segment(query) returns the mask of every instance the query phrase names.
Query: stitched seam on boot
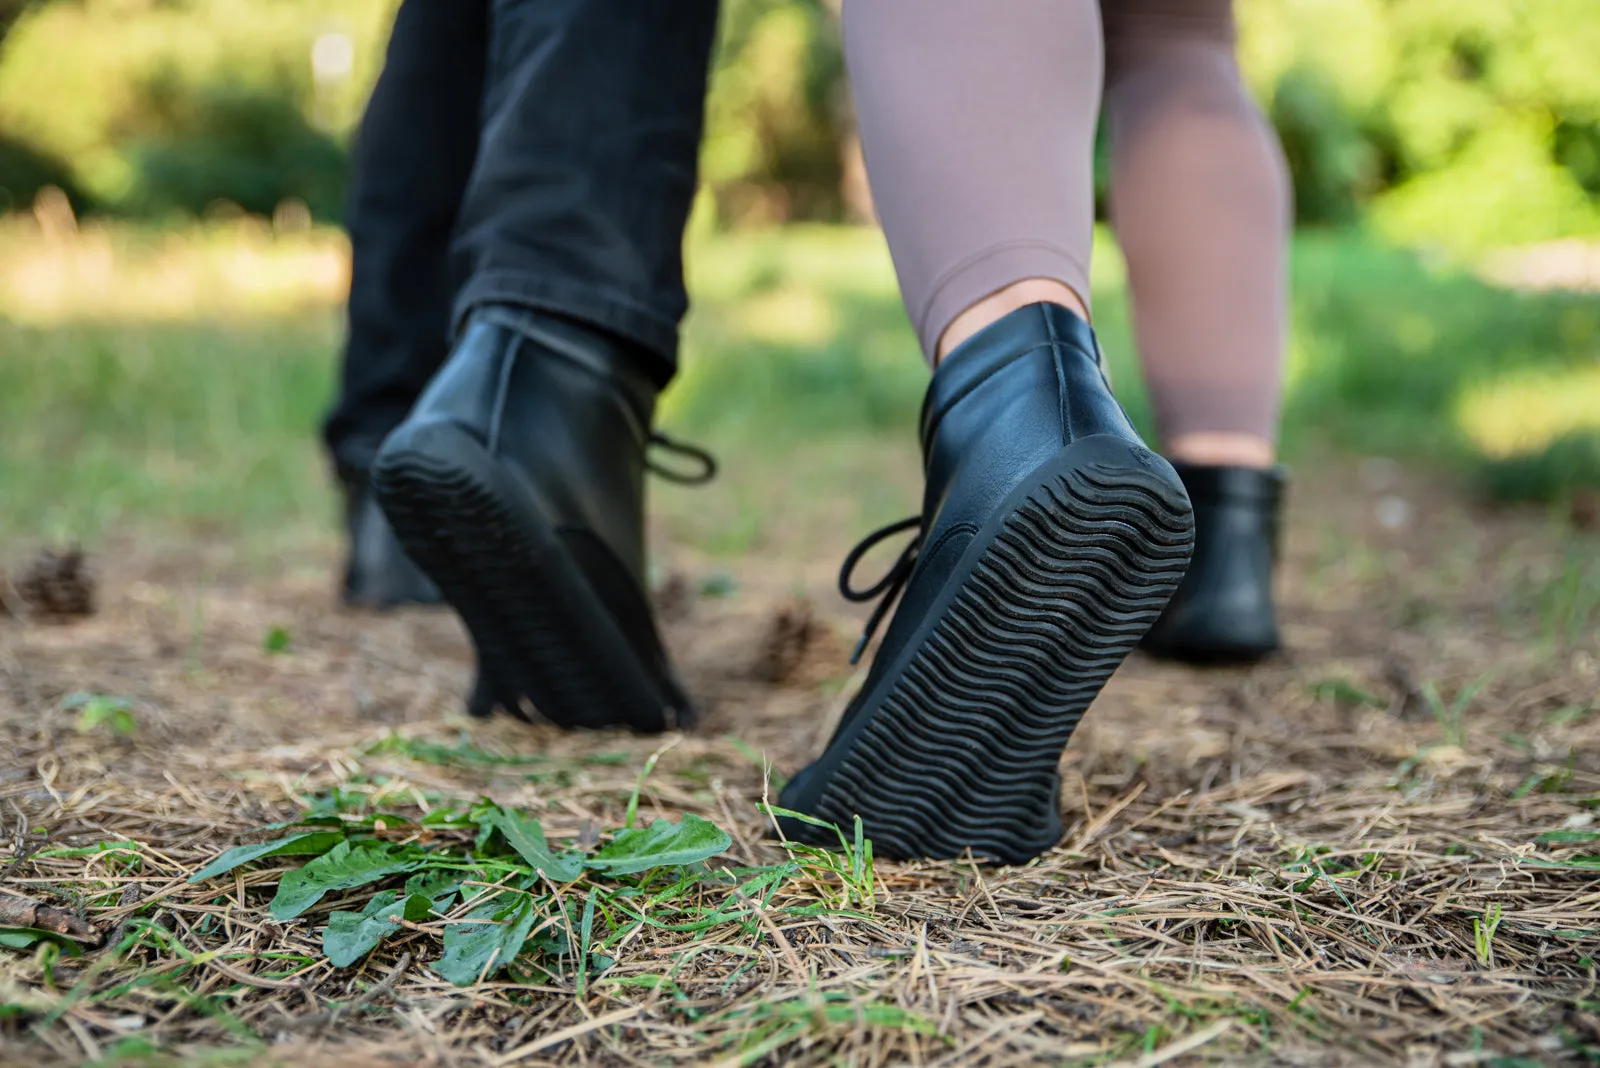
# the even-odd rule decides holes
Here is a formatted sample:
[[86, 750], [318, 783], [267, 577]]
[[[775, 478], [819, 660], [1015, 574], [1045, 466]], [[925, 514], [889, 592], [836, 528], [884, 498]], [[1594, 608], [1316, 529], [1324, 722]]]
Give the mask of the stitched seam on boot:
[[521, 347], [524, 342], [520, 334], [513, 333], [514, 340], [508, 350], [500, 372], [488, 435], [487, 447], [491, 454], [496, 453], [502, 428], [504, 410], [507, 402], [511, 374]]
[[931, 545], [927, 548], [924, 555], [930, 558], [956, 537], [966, 535], [969, 539], [977, 537], [980, 529], [978, 525], [968, 522], [960, 522], [953, 525], [947, 530]]
[[1050, 347], [1058, 384], [1058, 405], [1061, 422], [1062, 446], [1069, 444], [1073, 439], [1070, 410], [1068, 403], [1066, 373], [1061, 352], [1062, 344], [1055, 330], [1049, 315], [1045, 312], [1044, 319], [1051, 343]]

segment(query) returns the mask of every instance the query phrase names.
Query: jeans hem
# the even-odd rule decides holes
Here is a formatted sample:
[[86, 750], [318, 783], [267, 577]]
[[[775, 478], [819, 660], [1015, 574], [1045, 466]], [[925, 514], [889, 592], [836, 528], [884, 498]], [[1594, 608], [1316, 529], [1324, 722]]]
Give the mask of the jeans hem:
[[454, 304], [451, 333], [456, 338], [475, 307], [491, 304], [510, 305], [562, 315], [615, 333], [641, 346], [660, 361], [663, 384], [676, 370], [678, 343], [678, 319], [664, 316], [641, 303], [618, 294], [608, 293], [588, 284], [529, 276], [525, 273], [501, 270], [484, 272], [474, 276], [459, 293]]

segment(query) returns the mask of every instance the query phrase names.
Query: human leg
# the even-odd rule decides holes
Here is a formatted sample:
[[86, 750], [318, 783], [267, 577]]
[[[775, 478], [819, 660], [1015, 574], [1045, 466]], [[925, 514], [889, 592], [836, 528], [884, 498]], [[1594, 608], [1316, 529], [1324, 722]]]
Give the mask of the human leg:
[[[939, 0], [902, 11], [878, 0], [854, 0], [844, 10], [846, 55], [875, 205], [890, 244], [906, 308], [926, 354], [933, 359], [948, 328], [976, 305], [1018, 283], [1039, 280], [1081, 314], [1087, 311], [1093, 187], [1091, 151], [1099, 100], [1102, 60], [1098, 10], [1090, 0], [1020, 0], [981, 18], [982, 6], [962, 0]], [[982, 316], [963, 319], [960, 333], [969, 337], [989, 323]]]
[[1110, 203], [1117, 234], [1127, 259], [1136, 338], [1166, 452], [1175, 459], [1202, 464], [1271, 465], [1277, 430], [1285, 333], [1288, 233], [1291, 209], [1286, 168], [1274, 134], [1248, 93], [1235, 60], [1232, 0], [1117, 0], [1103, 5], [1107, 46], [1106, 101], [1112, 148]]
[[[900, 600], [867, 678], [822, 756], [785, 787], [783, 805], [846, 827], [856, 815], [885, 856], [975, 856], [1019, 863], [1055, 843], [1060, 833], [1058, 759], [1080, 716], [1160, 611], [1184, 572], [1192, 535], [1188, 501], [1170, 465], [1144, 447], [1109, 390], [1086, 318], [1092, 219], [1092, 149], [1101, 77], [1100, 13], [1093, 0], [1030, 0], [996, 7], [973, 0], [853, 0], [845, 6], [845, 41], [870, 179], [910, 316], [926, 352], [938, 362], [923, 411], [922, 436], [927, 484], [915, 539], [883, 582], [858, 594], [848, 582], [859, 551], [849, 558], [840, 585], [853, 600], [884, 594], [868, 636], [896, 597]], [[783, 833], [820, 843], [828, 837], [800, 821], [784, 820]]]
[[348, 548], [342, 594], [346, 604], [375, 608], [438, 601], [439, 593], [404, 555], [369, 490], [368, 473], [380, 442], [403, 418], [447, 355], [449, 314], [454, 289], [448, 271], [450, 237], [477, 148], [486, 59], [488, 0], [406, 0], [397, 12], [383, 70], [369, 100], [352, 152], [353, 173], [346, 217], [352, 248], [351, 282], [339, 394], [324, 423], [324, 439], [344, 495]]
[[351, 282], [340, 394], [323, 430], [330, 452], [368, 461], [383, 437], [399, 423], [446, 358], [453, 290], [449, 269], [450, 239], [477, 150], [487, 56], [488, 0], [406, 0], [397, 11], [383, 70], [375, 84], [352, 149], [352, 178], [346, 218], [352, 246]]
[[682, 235], [694, 193], [710, 53], [717, 16], [716, 0], [601, 0], [493, 0], [491, 61], [482, 146], [463, 204], [454, 253], [463, 282], [452, 316], [458, 330], [478, 307], [497, 305], [559, 315], [607, 331], [640, 350], [663, 385], [675, 366], [678, 325], [688, 305], [682, 275]]
[[1154, 652], [1188, 659], [1252, 659], [1274, 650], [1278, 641], [1270, 587], [1284, 477], [1273, 467], [1285, 343], [1287, 248], [1291, 210], [1287, 169], [1273, 132], [1249, 95], [1235, 60], [1232, 0], [1120, 0], [1103, 4], [1107, 50], [1106, 105], [1112, 146], [1111, 208], [1128, 265], [1135, 335], [1164, 446], [1190, 491], [1196, 514], [1196, 555], [1183, 584], [1144, 644]]
[[449, 360], [381, 451], [375, 473], [379, 499], [405, 546], [464, 618], [477, 652], [481, 680], [468, 708], [540, 715], [560, 725], [658, 730], [688, 723], [693, 711], [661, 647], [645, 592], [643, 486], [656, 394], [673, 374], [679, 320], [685, 309], [680, 243], [694, 189], [708, 63], [716, 16], [714, 0], [496, 0], [491, 9], [490, 66], [482, 140], [458, 223], [454, 259], [464, 280], [454, 306], [456, 341]]

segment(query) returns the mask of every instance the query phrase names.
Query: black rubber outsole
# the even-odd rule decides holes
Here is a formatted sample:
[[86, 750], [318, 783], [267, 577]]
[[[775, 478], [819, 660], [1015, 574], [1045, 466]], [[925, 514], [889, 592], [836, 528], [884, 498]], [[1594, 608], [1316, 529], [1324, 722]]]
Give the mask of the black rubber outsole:
[[402, 427], [386, 441], [374, 467], [373, 480], [378, 500], [408, 556], [427, 574], [465, 623], [477, 650], [479, 678], [468, 710], [480, 715], [497, 706], [526, 719], [536, 714], [561, 727], [597, 729], [617, 726], [650, 733], [688, 725], [693, 713], [680, 693], [645, 667], [554, 532], [494, 458], [468, 433], [452, 424], [441, 422]]
[[[1121, 439], [1102, 437], [1078, 441], [1023, 481], [969, 546], [930, 615], [830, 749], [786, 790], [781, 804], [849, 830], [858, 814], [878, 856], [945, 859], [965, 855], [1006, 864], [1023, 863], [1054, 845], [1061, 836], [1058, 762], [1084, 711], [1162, 611], [1184, 575], [1193, 546], [1193, 520], [1186, 492], [1167, 462]], [[780, 823], [786, 835], [819, 845], [838, 845], [834, 835], [787, 818]]]

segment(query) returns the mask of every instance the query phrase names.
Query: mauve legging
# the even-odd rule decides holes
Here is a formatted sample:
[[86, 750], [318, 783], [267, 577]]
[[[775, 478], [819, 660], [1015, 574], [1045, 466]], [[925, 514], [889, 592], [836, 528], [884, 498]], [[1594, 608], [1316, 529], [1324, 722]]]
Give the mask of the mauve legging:
[[1058, 279], [1087, 302], [1093, 208], [1092, 149], [1103, 84], [1112, 150], [1111, 203], [1114, 225], [1127, 259], [1136, 338], [1163, 440], [1198, 432], [1246, 433], [1275, 440], [1285, 333], [1286, 246], [1291, 210], [1286, 170], [1277, 141], [1241, 83], [1229, 0], [844, 0], [845, 47], [869, 176], [909, 313], [927, 354], [956, 315], [1006, 285], [1029, 278]]

